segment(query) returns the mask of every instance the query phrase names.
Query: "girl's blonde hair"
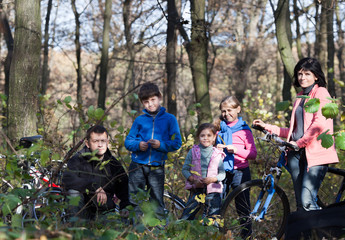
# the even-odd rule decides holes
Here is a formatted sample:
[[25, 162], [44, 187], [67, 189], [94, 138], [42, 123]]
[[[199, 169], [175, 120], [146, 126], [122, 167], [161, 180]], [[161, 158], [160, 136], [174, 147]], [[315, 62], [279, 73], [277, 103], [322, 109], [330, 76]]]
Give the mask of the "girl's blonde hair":
[[220, 103], [219, 106], [220, 111], [223, 103], [228, 103], [232, 108], [236, 108], [240, 106], [240, 102], [239, 101], [235, 96], [228, 96], [224, 98], [223, 98]]
[[[220, 101], [219, 108], [221, 111], [222, 105], [223, 103], [227, 103], [232, 108], [236, 108], [241, 106], [239, 100], [234, 96], [228, 96], [224, 98]], [[221, 121], [225, 121], [224, 120], [221, 114], [218, 119], [215, 120], [213, 124], [214, 124], [218, 132], [219, 130], [220, 132], [220, 125]]]

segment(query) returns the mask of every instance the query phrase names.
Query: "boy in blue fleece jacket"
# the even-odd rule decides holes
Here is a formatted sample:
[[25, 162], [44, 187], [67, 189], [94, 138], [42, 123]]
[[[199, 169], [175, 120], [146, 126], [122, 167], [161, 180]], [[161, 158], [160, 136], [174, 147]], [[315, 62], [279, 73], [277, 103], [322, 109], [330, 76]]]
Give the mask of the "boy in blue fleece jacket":
[[165, 108], [161, 106], [162, 96], [157, 85], [152, 83], [145, 83], [140, 88], [138, 96], [145, 109], [143, 110], [144, 114], [136, 118], [125, 141], [125, 147], [132, 152], [132, 161], [129, 168], [129, 181], [128, 186], [130, 197], [130, 203], [136, 206], [136, 211], [141, 212], [138, 207], [138, 202], [134, 199], [139, 189], [150, 191], [150, 201], [155, 201], [157, 204], [156, 214], [158, 219], [164, 219], [165, 215], [163, 198], [165, 173], [164, 168], [165, 161], [167, 158], [167, 153], [178, 150], [182, 144], [179, 126], [177, 121], [174, 115], [167, 113]]

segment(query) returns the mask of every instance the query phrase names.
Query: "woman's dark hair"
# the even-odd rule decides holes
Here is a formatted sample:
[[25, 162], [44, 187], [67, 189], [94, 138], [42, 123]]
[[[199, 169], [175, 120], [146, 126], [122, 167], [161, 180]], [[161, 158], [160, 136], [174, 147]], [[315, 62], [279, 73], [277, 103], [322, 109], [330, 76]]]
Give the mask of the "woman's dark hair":
[[153, 83], [149, 82], [147, 82], [142, 85], [139, 91], [138, 96], [140, 100], [141, 101], [146, 100], [151, 97], [155, 96], [160, 97], [162, 96], [157, 85]]
[[86, 139], [89, 140], [90, 138], [91, 133], [96, 133], [101, 134], [106, 133], [107, 135], [108, 136], [109, 136], [108, 132], [105, 127], [104, 127], [100, 125], [95, 125], [91, 127], [87, 130]]
[[317, 59], [308, 57], [300, 60], [296, 65], [294, 69], [294, 76], [295, 80], [294, 84], [296, 87], [300, 87], [300, 85], [298, 81], [298, 72], [301, 70], [307, 71], [311, 71], [315, 76], [317, 78], [315, 82], [320, 87], [326, 87], [326, 81], [325, 76], [322, 70], [321, 65]]
[[210, 129], [215, 136], [217, 132], [216, 126], [215, 128], [214, 124], [210, 123], [205, 123], [201, 124], [198, 128], [196, 134], [196, 136], [198, 139], [202, 131], [206, 129]]

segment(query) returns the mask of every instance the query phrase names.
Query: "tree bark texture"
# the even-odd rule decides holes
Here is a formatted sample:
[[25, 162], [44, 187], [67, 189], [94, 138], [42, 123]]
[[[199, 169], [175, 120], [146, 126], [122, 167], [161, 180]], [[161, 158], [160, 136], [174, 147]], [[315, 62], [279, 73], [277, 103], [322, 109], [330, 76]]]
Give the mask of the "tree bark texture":
[[176, 85], [176, 46], [177, 42], [176, 29], [176, 24], [178, 21], [178, 17], [177, 13], [175, 0], [168, 0], [168, 15], [167, 38], [167, 43], [166, 64], [167, 82], [168, 108], [168, 112], [172, 114], [177, 115], [177, 107], [176, 92], [177, 94]]
[[[132, 38], [131, 29], [132, 24], [131, 21], [131, 10], [132, 0], [125, 0], [123, 4], [123, 15], [124, 27], [124, 31], [126, 42], [126, 49], [128, 54], [129, 60], [123, 85], [123, 94], [125, 95], [128, 91], [131, 84], [135, 85], [134, 84], [133, 78], [134, 74], [134, 61], [135, 55], [134, 46]], [[122, 111], [121, 124], [125, 126], [128, 119], [128, 115], [127, 111], [128, 103], [128, 98], [124, 97], [122, 103]]]
[[212, 120], [210, 101], [209, 89], [207, 75], [207, 50], [208, 40], [206, 34], [205, 9], [205, 0], [191, 0], [191, 14], [192, 24], [191, 37], [189, 58], [191, 66], [193, 83], [195, 92], [196, 102], [200, 104], [198, 116], [198, 123], [211, 122]]
[[49, 67], [48, 63], [49, 59], [48, 53], [49, 55], [49, 30], [50, 18], [52, 7], [52, 0], [49, 0], [48, 3], [47, 12], [45, 20], [44, 40], [43, 49], [43, 64], [42, 68], [41, 87], [41, 94], [44, 95], [46, 94], [47, 87], [49, 80]]
[[319, 38], [318, 43], [319, 41], [319, 47], [317, 50], [316, 55], [317, 55], [323, 70], [326, 74], [327, 76], [327, 4], [326, 2], [328, 1], [321, 1], [322, 7], [321, 5], [320, 26], [319, 32], [321, 33], [317, 35]]
[[[337, 51], [338, 65], [340, 76], [340, 81], [344, 82], [345, 84], [345, 41], [344, 30], [342, 30], [342, 18], [339, 9], [338, 5], [335, 10], [337, 27], [338, 37], [338, 49]], [[344, 106], [345, 104], [345, 86], [341, 86], [341, 102]], [[336, 1], [337, 5], [340, 2]]]
[[327, 0], [326, 3], [327, 11], [326, 9], [327, 27], [327, 74], [328, 86], [328, 90], [331, 96], [332, 97], [336, 97], [335, 85], [334, 78], [334, 59], [335, 53], [333, 25], [334, 21], [334, 0]]
[[106, 0], [105, 6], [104, 17], [103, 32], [102, 51], [100, 69], [100, 81], [99, 88], [98, 103], [98, 107], [104, 109], [105, 109], [106, 94], [107, 86], [108, 61], [109, 41], [110, 26], [110, 22], [112, 11], [112, 0]]
[[14, 52], [11, 66], [10, 75], [9, 96], [8, 135], [11, 140], [15, 141], [24, 136], [33, 135], [37, 133], [37, 119], [36, 115], [38, 106], [37, 100], [38, 92], [38, 82], [40, 70], [41, 36], [41, 25], [40, 0], [15, 0], [15, 25]]
[[75, 39], [76, 55], [77, 65], [76, 63], [77, 83], [77, 102], [79, 110], [79, 116], [80, 120], [84, 120], [84, 115], [82, 109], [83, 102], [82, 97], [83, 94], [82, 89], [82, 73], [81, 58], [81, 54], [80, 33], [80, 21], [79, 19], [80, 15], [77, 10], [76, 5], [76, 0], [72, 0], [71, 5], [72, 3], [72, 8], [75, 18], [75, 25], [76, 23], [75, 30]]
[[5, 40], [8, 52], [6, 58], [4, 62], [5, 85], [5, 95], [8, 96], [9, 94], [9, 89], [10, 69], [13, 53], [14, 42], [12, 34], [7, 17], [3, 10], [1, 4], [0, 11], [0, 32], [3, 33]]
[[[289, 0], [279, 0], [277, 9], [278, 10], [274, 11], [276, 29], [276, 33], [278, 44], [278, 48], [285, 70], [289, 77], [284, 74], [283, 94], [283, 99], [284, 101], [288, 100], [291, 101], [291, 95], [289, 98], [289, 94], [291, 87], [291, 82], [293, 78], [294, 73], [294, 69], [296, 62], [293, 56], [291, 44], [291, 25], [290, 21]], [[285, 97], [284, 94], [288, 94]]]

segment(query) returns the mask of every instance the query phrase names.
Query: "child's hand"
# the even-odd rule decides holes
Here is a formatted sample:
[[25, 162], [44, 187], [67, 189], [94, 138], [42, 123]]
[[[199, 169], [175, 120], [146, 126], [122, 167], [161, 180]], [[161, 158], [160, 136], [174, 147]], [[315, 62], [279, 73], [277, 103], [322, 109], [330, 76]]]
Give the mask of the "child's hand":
[[151, 139], [146, 143], [150, 143], [151, 145], [151, 147], [156, 149], [160, 147], [160, 141], [155, 139]]
[[225, 146], [227, 145], [221, 144], [217, 144], [217, 147], [216, 145], [217, 149], [222, 150], [227, 147]]
[[236, 153], [237, 152], [237, 148], [235, 146], [231, 145], [227, 145], [226, 148], [229, 153]]
[[211, 183], [214, 183], [218, 181], [217, 178], [213, 177], [207, 177], [203, 179], [203, 183], [207, 185]]
[[143, 141], [141, 141], [139, 145], [140, 150], [142, 151], [146, 151], [148, 148], [148, 143]]

